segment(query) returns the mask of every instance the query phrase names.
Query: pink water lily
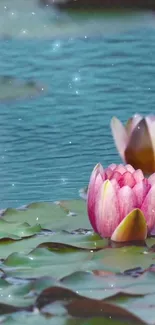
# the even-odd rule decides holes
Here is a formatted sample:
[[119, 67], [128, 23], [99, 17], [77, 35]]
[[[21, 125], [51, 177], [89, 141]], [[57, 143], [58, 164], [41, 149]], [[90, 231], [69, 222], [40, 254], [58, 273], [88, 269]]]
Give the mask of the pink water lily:
[[87, 193], [87, 207], [89, 219], [94, 231], [102, 237], [107, 237], [120, 242], [138, 240], [144, 240], [151, 232], [155, 226], [155, 173], [151, 175], [148, 179], [144, 178], [143, 172], [140, 169], [136, 170], [129, 164], [125, 166], [112, 164], [108, 168], [104, 169], [101, 164], [97, 164], [94, 169], [91, 175]]
[[144, 117], [138, 114], [137, 114], [128, 120], [126, 125], [124, 127], [120, 120], [115, 117], [112, 118], [111, 123], [111, 127], [116, 146], [123, 161], [132, 165], [136, 169], [140, 168], [144, 173], [149, 174], [155, 172], [155, 116], [151, 116]]

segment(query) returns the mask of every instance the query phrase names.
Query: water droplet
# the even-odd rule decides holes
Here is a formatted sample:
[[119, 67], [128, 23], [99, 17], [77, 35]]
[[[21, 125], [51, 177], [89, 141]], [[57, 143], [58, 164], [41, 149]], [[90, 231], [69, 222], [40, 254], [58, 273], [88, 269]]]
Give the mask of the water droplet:
[[79, 75], [75, 75], [73, 78], [73, 81], [76, 82], [80, 81], [80, 76]]
[[24, 36], [25, 35], [29, 32], [27, 30], [23, 29], [22, 28], [21, 32]]
[[65, 185], [66, 184], [67, 184], [68, 179], [64, 177], [61, 178], [61, 183]]
[[61, 44], [60, 43], [59, 41], [58, 41], [54, 43], [53, 46], [53, 51], [55, 51], [59, 49]]

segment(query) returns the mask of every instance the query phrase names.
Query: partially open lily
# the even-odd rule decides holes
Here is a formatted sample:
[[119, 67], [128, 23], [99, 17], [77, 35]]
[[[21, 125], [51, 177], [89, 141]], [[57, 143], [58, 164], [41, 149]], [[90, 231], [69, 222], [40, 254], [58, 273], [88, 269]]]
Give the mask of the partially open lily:
[[107, 237], [119, 242], [132, 241], [145, 240], [148, 234], [150, 234], [155, 225], [155, 173], [151, 175], [148, 179], [145, 178], [141, 170], [136, 170], [130, 165], [125, 166], [112, 164], [104, 170], [101, 164], [95, 165], [95, 167], [91, 175], [87, 193], [87, 207], [89, 219], [94, 231], [102, 237]]
[[150, 174], [155, 172], [155, 116], [149, 116], [145, 117], [145, 118], [138, 114], [135, 114], [132, 118], [128, 120], [126, 126], [123, 126], [120, 120], [115, 117], [112, 118], [111, 123], [111, 127], [116, 146], [123, 161], [132, 165], [136, 169], [140, 168], [145, 174]]

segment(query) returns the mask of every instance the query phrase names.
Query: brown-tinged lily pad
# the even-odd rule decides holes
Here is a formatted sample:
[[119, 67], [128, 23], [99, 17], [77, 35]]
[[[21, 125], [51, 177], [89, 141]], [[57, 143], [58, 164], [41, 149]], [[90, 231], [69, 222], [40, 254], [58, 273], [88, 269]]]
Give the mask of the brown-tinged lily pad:
[[70, 315], [74, 317], [91, 317], [100, 316], [115, 317], [121, 319], [128, 319], [133, 322], [140, 321], [140, 317], [137, 317], [135, 313], [129, 312], [127, 308], [123, 308], [111, 303], [101, 300], [91, 299], [84, 297], [73, 291], [65, 288], [59, 287], [50, 287], [44, 290], [39, 296], [36, 301], [36, 306], [40, 309], [47, 305], [54, 303], [56, 301], [60, 301], [65, 307]]

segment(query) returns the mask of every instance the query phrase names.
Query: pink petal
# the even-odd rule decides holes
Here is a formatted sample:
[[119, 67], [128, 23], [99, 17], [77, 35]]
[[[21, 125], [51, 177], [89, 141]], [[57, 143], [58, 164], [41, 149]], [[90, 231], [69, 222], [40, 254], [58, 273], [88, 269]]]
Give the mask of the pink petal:
[[119, 222], [121, 222], [123, 218], [127, 216], [134, 208], [136, 208], [137, 201], [136, 200], [136, 196], [133, 190], [128, 186], [124, 186], [119, 190], [117, 194], [119, 203], [119, 207], [120, 213]]
[[111, 169], [113, 171], [117, 166], [117, 165], [113, 163], [109, 165], [107, 169]]
[[133, 165], [127, 164], [125, 166], [126, 170], [130, 172], [130, 173], [134, 173], [135, 169], [131, 166]]
[[105, 176], [105, 171], [102, 165], [99, 163], [98, 166], [98, 174], [99, 172], [102, 177], [102, 180], [105, 180], [106, 174]]
[[132, 118], [132, 122], [130, 128], [130, 135], [132, 133], [134, 129], [137, 125], [143, 118], [144, 117], [139, 114], [135, 114]]
[[118, 166], [116, 164], [112, 164], [110, 165], [105, 169], [106, 179], [110, 179], [112, 174], [113, 174], [113, 170]]
[[99, 163], [98, 165], [96, 165], [92, 172], [89, 183], [88, 187], [87, 196], [87, 205], [88, 217], [89, 215], [90, 222], [92, 226], [95, 231], [97, 230], [96, 227], [96, 223], [95, 212], [94, 207], [95, 209], [95, 204], [96, 196], [100, 187], [103, 182], [102, 175], [101, 177], [100, 171], [103, 172], [102, 167]]
[[116, 193], [117, 195], [117, 193], [120, 189], [120, 187], [116, 179], [114, 178], [113, 177], [110, 181], [112, 185], [115, 189]]
[[122, 187], [127, 185], [131, 188], [134, 187], [136, 183], [134, 176], [130, 172], [126, 171], [118, 181], [118, 182], [121, 188]]
[[103, 237], [110, 237], [117, 226], [119, 222], [118, 223], [119, 217], [119, 212], [118, 201], [115, 188], [109, 180], [108, 180], [104, 182], [100, 188], [100, 190], [98, 193], [98, 197], [95, 204], [96, 224], [97, 229], [99, 234]]
[[116, 172], [116, 171], [120, 173], [122, 176], [126, 171], [126, 166], [122, 165], [124, 164], [120, 164], [118, 165], [117, 165], [114, 171]]
[[121, 122], [120, 120], [115, 117], [113, 117], [111, 121], [111, 128], [115, 143], [115, 144], [120, 155], [123, 160], [125, 160], [124, 155], [125, 150], [127, 146], [128, 142], [129, 139], [125, 128]]
[[136, 196], [137, 204], [137, 208], [141, 208], [143, 202], [147, 194], [151, 187], [152, 186], [144, 181], [146, 180], [142, 181], [136, 184], [133, 188], [133, 190]]
[[154, 122], [155, 120], [155, 115], [151, 115], [151, 114], [147, 116], [146, 119], [151, 122]]
[[154, 185], [155, 183], [155, 173], [154, 173], [148, 178], [148, 182], [152, 185]]
[[143, 212], [145, 216], [147, 223], [149, 233], [155, 226], [155, 185], [153, 185], [149, 191], [147, 195], [144, 200], [143, 205], [142, 203], [141, 209]]
[[143, 173], [141, 169], [137, 169], [133, 174], [133, 176], [136, 182], [141, 182], [144, 178], [144, 177]]
[[110, 178], [111, 179], [109, 180], [114, 179], [118, 182], [122, 177], [121, 173], [117, 171], [114, 171], [111, 176]]
[[111, 179], [112, 175], [113, 175], [113, 171], [109, 168], [108, 167], [105, 171], [105, 173], [106, 177], [105, 175], [106, 179]]

